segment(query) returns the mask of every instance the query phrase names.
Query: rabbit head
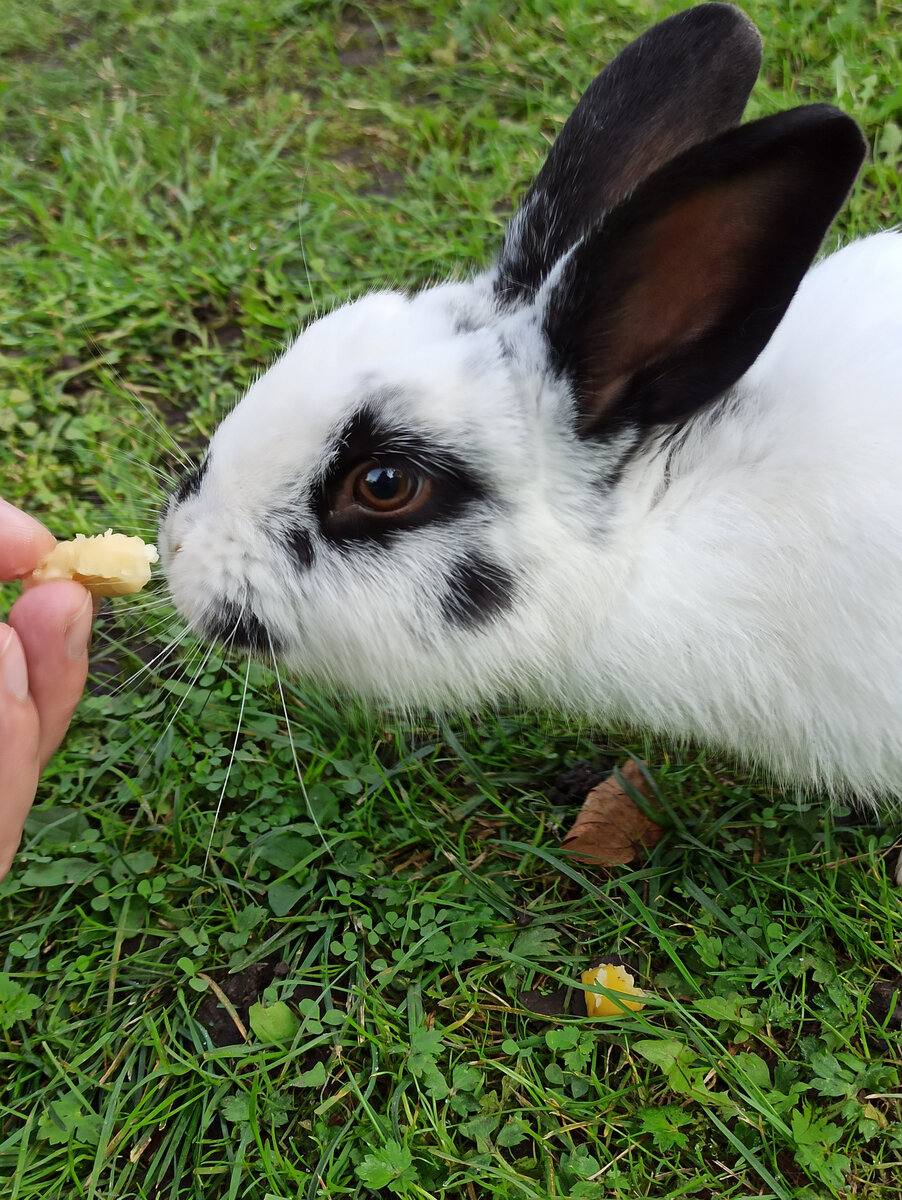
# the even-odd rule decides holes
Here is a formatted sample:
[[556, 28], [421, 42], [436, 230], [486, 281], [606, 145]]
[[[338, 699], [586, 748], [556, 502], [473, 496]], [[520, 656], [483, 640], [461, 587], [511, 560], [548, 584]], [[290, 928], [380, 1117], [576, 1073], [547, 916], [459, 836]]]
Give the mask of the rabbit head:
[[727, 5], [705, 4], [663, 21], [625, 49], [590, 86], [558, 137], [506, 233], [498, 262], [468, 282], [442, 285], [413, 295], [374, 293], [316, 320], [252, 387], [215, 433], [201, 467], [185, 477], [164, 514], [159, 543], [174, 600], [187, 622], [203, 636], [279, 660], [303, 676], [399, 705], [468, 705], [508, 695], [631, 716], [615, 682], [635, 635], [631, 586], [643, 548], [643, 524], [666, 478], [667, 449], [693, 421], [713, 420], [777, 327], [858, 169], [864, 151], [856, 126], [835, 110], [814, 105], [736, 128], [761, 61], [759, 36], [744, 16]]

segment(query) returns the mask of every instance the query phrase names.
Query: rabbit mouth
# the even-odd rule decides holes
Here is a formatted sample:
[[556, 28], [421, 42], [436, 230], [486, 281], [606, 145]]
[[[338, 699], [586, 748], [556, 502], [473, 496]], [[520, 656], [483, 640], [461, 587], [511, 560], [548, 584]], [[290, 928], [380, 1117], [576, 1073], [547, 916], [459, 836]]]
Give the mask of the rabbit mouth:
[[255, 657], [270, 659], [282, 650], [281, 641], [246, 603], [227, 601], [214, 613], [203, 615], [200, 632], [205, 639], [223, 645], [227, 650], [245, 652]]

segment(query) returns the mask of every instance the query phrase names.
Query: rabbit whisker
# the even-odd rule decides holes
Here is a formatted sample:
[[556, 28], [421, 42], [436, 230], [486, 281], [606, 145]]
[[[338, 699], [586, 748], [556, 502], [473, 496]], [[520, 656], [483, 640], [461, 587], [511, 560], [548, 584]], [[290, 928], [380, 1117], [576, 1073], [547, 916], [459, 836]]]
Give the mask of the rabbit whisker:
[[252, 659], [248, 656], [237, 723], [228, 764], [222, 787], [214, 814], [213, 824], [210, 833], [203, 866], [203, 876], [206, 873], [211, 853], [213, 839], [235, 758], [237, 747], [240, 737], [248, 690], [251, 665]]
[[[131, 686], [144, 675], [150, 673], [156, 666], [162, 666], [179, 647], [189, 634], [189, 629], [185, 628], [178, 636], [169, 642], [148, 662], [144, 664], [125, 680], [110, 694], [115, 697], [119, 695]], [[209, 657], [209, 650], [206, 657]]]
[[[212, 653], [213, 648], [211, 645], [201, 657], [201, 662], [187, 686], [185, 693], [178, 703], [156, 741], [152, 750], [148, 750], [140, 764], [142, 768], [149, 762], [151, 754], [155, 752], [163, 742], [173, 725]], [[191, 668], [186, 661], [180, 675], [183, 680]]]
[[304, 193], [307, 175], [306, 170], [300, 185], [300, 193], [297, 212], [298, 220], [298, 237], [301, 254], [308, 290], [309, 297], [313, 312], [314, 319], [318, 319], [320, 310], [313, 293], [313, 287], [309, 269], [303, 230], [302, 210]]
[[310, 802], [297, 754], [282, 681], [278, 663], [271, 637], [267, 631], [271, 657], [277, 683], [287, 734], [288, 742], [301, 793], [309, 816], [329, 856], [333, 857], [330, 847]]
[[187, 466], [192, 466], [190, 456], [185, 452], [176, 440], [171, 431], [141, 396], [135, 388], [130, 385], [115, 366], [105, 358], [102, 348], [93, 338], [89, 338], [89, 342], [98, 352], [99, 364], [106, 373], [108, 381], [117, 385], [128, 399], [138, 408], [156, 431], [162, 437], [164, 447], [168, 441], [174, 454]]

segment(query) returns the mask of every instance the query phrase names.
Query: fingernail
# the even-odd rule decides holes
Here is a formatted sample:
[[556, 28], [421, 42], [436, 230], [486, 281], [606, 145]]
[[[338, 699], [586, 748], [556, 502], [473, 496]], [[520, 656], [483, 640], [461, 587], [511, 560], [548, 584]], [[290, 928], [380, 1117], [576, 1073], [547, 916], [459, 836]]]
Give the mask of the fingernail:
[[64, 628], [66, 653], [71, 661], [79, 661], [86, 655], [90, 644], [93, 612], [91, 597], [89, 593], [79, 610], [70, 620]]
[[28, 574], [53, 547], [54, 539], [47, 529], [37, 520], [0, 498], [0, 544], [3, 548], [4, 567], [8, 570], [4, 577], [16, 579]]
[[28, 695], [28, 681], [27, 668], [23, 649], [20, 641], [14, 630], [7, 626], [0, 626], [0, 683], [17, 701], [24, 701]]
[[40, 522], [0, 497], [0, 513], [5, 528], [13, 528], [22, 533], [32, 536], [38, 531], [45, 528]]

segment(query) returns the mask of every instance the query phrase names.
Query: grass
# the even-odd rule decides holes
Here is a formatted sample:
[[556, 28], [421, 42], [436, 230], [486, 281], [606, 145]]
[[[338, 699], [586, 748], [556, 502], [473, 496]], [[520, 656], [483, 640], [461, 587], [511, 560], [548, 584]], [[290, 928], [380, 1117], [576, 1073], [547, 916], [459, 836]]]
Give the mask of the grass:
[[[899, 1200], [902, 1161], [900, 1017], [888, 1010], [902, 961], [902, 900], [887, 878], [892, 829], [847, 822], [814, 798], [780, 794], [726, 762], [617, 731], [576, 730], [553, 718], [511, 713], [414, 726], [288, 685], [289, 735], [273, 680], [254, 665], [236, 743], [246, 667], [187, 649], [180, 664], [155, 664], [126, 687], [97, 682], [47, 773], [16, 870], [0, 887], [4, 936], [0, 951], [0, 1179], [8, 1200], [358, 1197], [853, 1197]], [[672, 4], [410, 0], [398, 5], [281, 0], [164, 2], [12, 0], [0, 30], [0, 259], [3, 491], [63, 534], [115, 525], [150, 533], [176, 442], [197, 449], [244, 386], [315, 311], [379, 284], [421, 283], [491, 257], [510, 209], [578, 95], [602, 62]], [[862, 123], [874, 153], [835, 236], [855, 236], [901, 220], [902, 8], [894, 3], [745, 5], [766, 36], [766, 63], [749, 115], [816, 98], [838, 103]], [[643, 864], [605, 874], [574, 866], [556, 848], [574, 807], [556, 780], [581, 760], [602, 767], [635, 752], [648, 760], [668, 835]], [[612, 952], [631, 961], [652, 995], [644, 1011], [612, 1022], [539, 1017], [518, 995], [572, 983], [593, 958]], [[172, 637], [173, 619], [161, 592], [103, 612], [97, 648], [97, 676], [130, 676]], [[291, 743], [306, 774], [309, 808], [299, 795]], [[214, 818], [234, 745], [234, 762], [215, 831]]]

